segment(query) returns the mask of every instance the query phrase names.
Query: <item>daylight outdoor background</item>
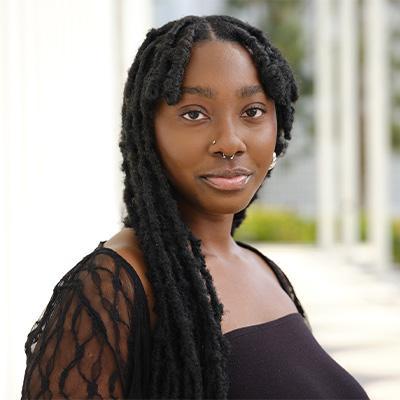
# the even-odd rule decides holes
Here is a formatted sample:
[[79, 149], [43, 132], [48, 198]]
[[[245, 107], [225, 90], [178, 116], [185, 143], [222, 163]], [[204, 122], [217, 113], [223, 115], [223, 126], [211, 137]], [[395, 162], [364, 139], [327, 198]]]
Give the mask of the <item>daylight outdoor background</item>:
[[310, 319], [316, 339], [331, 356], [360, 382], [373, 400], [396, 400], [400, 394], [400, 161], [400, 0], [11, 0], [0, 0], [0, 227], [0, 307], [2, 328], [0, 335], [0, 399], [19, 398], [25, 364], [24, 344], [28, 333], [50, 298], [53, 288], [63, 275], [103, 240], [107, 239], [120, 229], [122, 182], [118, 141], [123, 83], [138, 46], [149, 28], [186, 15], [227, 14], [239, 17], [263, 29], [293, 66], [301, 93], [296, 109], [293, 137], [285, 157], [279, 159], [271, 178], [264, 184], [259, 201], [251, 208], [247, 219], [236, 235], [237, 239], [252, 242], [277, 263], [289, 277]]

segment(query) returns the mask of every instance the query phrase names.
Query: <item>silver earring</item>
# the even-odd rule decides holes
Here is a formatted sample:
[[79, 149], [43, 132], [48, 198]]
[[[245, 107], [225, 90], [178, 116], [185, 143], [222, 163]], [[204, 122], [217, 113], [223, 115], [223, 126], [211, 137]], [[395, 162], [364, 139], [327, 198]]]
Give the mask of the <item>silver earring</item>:
[[271, 162], [269, 169], [268, 167], [268, 171], [274, 168], [276, 164], [277, 156], [276, 158], [276, 154], [274, 151], [273, 156], [273, 157], [272, 164]]

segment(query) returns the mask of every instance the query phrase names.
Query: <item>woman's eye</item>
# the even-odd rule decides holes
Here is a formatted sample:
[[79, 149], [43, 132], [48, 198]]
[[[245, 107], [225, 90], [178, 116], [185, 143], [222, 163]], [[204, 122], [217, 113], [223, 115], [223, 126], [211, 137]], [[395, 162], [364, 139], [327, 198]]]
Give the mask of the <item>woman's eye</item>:
[[[182, 116], [183, 118], [191, 121], [198, 121], [203, 119], [205, 118], [197, 118], [201, 115], [205, 116], [204, 115], [201, 111], [196, 110], [192, 110], [182, 114]], [[186, 117], [187, 116], [189, 117]]]
[[265, 114], [265, 110], [262, 109], [258, 107], [253, 107], [248, 109], [243, 113], [247, 114], [247, 117], [254, 118], [258, 118]]

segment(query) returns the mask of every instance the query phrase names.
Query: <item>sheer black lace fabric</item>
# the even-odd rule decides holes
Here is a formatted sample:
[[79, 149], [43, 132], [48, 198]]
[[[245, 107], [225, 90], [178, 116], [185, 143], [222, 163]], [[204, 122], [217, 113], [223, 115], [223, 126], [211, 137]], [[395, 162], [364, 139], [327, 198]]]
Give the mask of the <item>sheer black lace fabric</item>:
[[[151, 335], [148, 305], [144, 289], [139, 277], [132, 266], [114, 250], [104, 247], [101, 241], [95, 250], [85, 257], [61, 279], [54, 289], [52, 297], [40, 318], [34, 325], [28, 336], [25, 347], [27, 361], [22, 390], [22, 399], [139, 399], [148, 398], [150, 375]], [[236, 242], [241, 246], [259, 254], [274, 271], [282, 287], [291, 298], [310, 329], [309, 321], [288, 278], [276, 264], [252, 246], [241, 242]]]
[[[149, 324], [143, 289], [137, 281], [137, 277], [124, 259], [110, 249], [98, 247], [95, 251], [88, 255], [63, 277], [54, 289], [52, 296], [40, 319], [36, 322], [28, 336], [25, 346], [27, 361], [22, 392], [22, 399], [98, 399], [141, 398], [148, 378], [149, 342], [149, 334], [143, 331]], [[133, 368], [140, 362], [141, 368]]]

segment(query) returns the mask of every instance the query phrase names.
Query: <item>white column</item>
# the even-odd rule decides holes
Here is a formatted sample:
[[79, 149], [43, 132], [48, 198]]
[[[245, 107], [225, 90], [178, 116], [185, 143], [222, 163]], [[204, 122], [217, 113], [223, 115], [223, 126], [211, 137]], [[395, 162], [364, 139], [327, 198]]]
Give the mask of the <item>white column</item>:
[[[67, 271], [96, 246], [100, 240], [106, 240], [120, 228], [120, 212], [118, 202], [122, 195], [121, 179], [116, 177], [120, 164], [116, 159], [120, 123], [121, 83], [127, 76], [121, 72], [120, 20], [115, 17], [114, 0], [36, 0], [0, 0], [0, 126], [1, 130], [0, 151], [0, 191], [2, 195], [0, 203], [0, 308], [2, 328], [0, 332], [0, 399], [19, 399], [25, 365], [24, 345], [27, 334], [49, 300], [55, 285]], [[124, 8], [125, 26], [141, 27], [143, 34], [126, 35], [125, 42], [138, 44], [143, 39], [147, 24], [147, 14], [143, 17], [141, 13], [148, 1], [136, 2], [131, 1], [129, 10]]]
[[331, 0], [321, 0], [314, 3], [316, 8], [315, 13], [316, 23], [315, 36], [316, 58], [315, 62], [316, 68], [315, 84], [316, 128], [316, 143], [317, 197], [317, 215], [318, 245], [325, 247], [331, 247], [334, 243], [334, 219], [335, 199], [333, 162], [334, 158], [333, 127], [333, 105], [332, 101], [334, 90], [333, 86], [332, 67], [333, 53], [331, 23]]
[[[11, 285], [13, 272], [11, 266], [13, 247], [11, 241], [11, 237], [23, 237], [22, 229], [18, 230], [18, 226], [24, 227], [23, 215], [24, 203], [27, 197], [24, 189], [25, 177], [23, 171], [27, 168], [26, 161], [26, 153], [22, 134], [25, 117], [25, 105], [23, 79], [23, 66], [26, 60], [22, 51], [23, 35], [20, 29], [20, 22], [24, 15], [20, 1], [8, 1], [2, 0], [0, 14], [1, 39], [0, 56], [1, 61], [0, 76], [1, 98], [0, 109], [1, 161], [1, 189], [0, 252], [0, 288], [1, 292], [0, 315], [2, 326], [0, 333], [0, 354], [2, 355], [0, 363], [0, 399], [16, 398], [19, 391], [11, 386], [22, 385], [21, 381], [16, 382], [15, 371], [23, 366], [16, 361], [23, 353], [23, 342], [19, 343], [19, 348], [12, 347], [13, 339], [19, 326], [14, 326], [15, 319], [13, 315], [18, 312], [12, 305], [13, 292], [22, 299], [24, 294], [17, 285], [13, 289]], [[18, 269], [18, 265], [14, 265], [14, 274], [19, 273], [23, 280], [24, 276]], [[20, 246], [19, 251], [24, 251]]]
[[118, 0], [119, 14], [120, 33], [118, 46], [119, 48], [121, 58], [122, 80], [125, 81], [127, 72], [134, 59], [134, 58], [139, 47], [145, 38], [147, 32], [153, 25], [154, 20], [152, 0], [139, 1], [123, 0]]
[[[115, 0], [113, 3], [113, 20], [115, 39], [115, 47], [114, 47], [117, 69], [118, 83], [115, 88], [116, 94], [118, 101], [117, 106], [119, 116], [122, 106], [123, 94], [123, 90], [128, 71], [135, 58], [138, 49], [145, 38], [147, 31], [154, 26], [154, 13], [152, 0], [135, 1], [127, 0]], [[123, 215], [124, 206], [122, 196], [123, 185], [122, 187], [123, 177], [122, 171], [119, 168], [115, 171], [118, 184], [117, 191], [122, 194], [119, 197], [119, 206], [120, 214]], [[114, 151], [115, 158], [117, 159], [118, 165], [121, 165], [122, 159], [118, 146], [115, 146]], [[115, 130], [119, 137], [121, 122], [118, 118], [118, 125]]]
[[385, 13], [388, 7], [385, 0], [365, 0], [365, 18], [364, 22], [365, 42], [364, 48], [365, 52], [365, 113], [366, 151], [366, 184], [368, 231], [368, 239], [371, 245], [372, 254], [371, 261], [377, 269], [383, 270], [387, 268], [391, 260], [390, 230], [389, 219], [389, 162], [390, 152], [389, 137], [388, 98], [388, 65], [389, 55], [387, 49], [387, 42], [388, 38], [386, 29], [387, 23]]
[[359, 198], [359, 151], [358, 147], [359, 131], [358, 120], [359, 116], [358, 107], [359, 93], [358, 88], [358, 51], [357, 28], [357, 0], [339, 0], [340, 34], [340, 97], [338, 102], [340, 109], [340, 152], [338, 160], [340, 164], [340, 208], [341, 222], [341, 237], [347, 258], [351, 256], [352, 251], [359, 238], [358, 230], [359, 218], [358, 214]]

